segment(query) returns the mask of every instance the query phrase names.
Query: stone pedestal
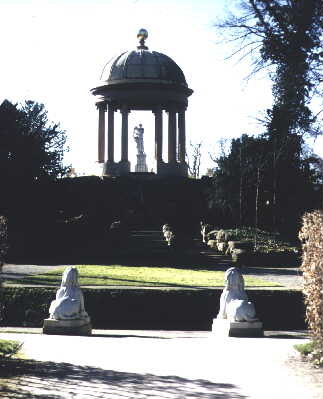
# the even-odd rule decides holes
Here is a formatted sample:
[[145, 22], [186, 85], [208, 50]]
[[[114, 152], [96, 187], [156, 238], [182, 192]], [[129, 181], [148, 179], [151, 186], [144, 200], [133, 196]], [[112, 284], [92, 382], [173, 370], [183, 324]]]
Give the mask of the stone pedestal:
[[43, 326], [43, 334], [62, 335], [91, 335], [92, 329], [91, 322], [89, 317], [83, 319], [69, 320], [65, 320], [45, 319]]
[[131, 172], [130, 171], [130, 162], [128, 161], [112, 162], [114, 161], [108, 161], [104, 163], [103, 171], [103, 175], [119, 176], [126, 175]]
[[258, 321], [250, 322], [238, 322], [232, 321], [225, 319], [213, 319], [212, 328], [212, 332], [216, 334], [216, 336], [223, 337], [263, 337], [263, 326], [262, 322]]
[[137, 154], [137, 164], [135, 166], [135, 172], [148, 172], [148, 168], [146, 162], [146, 154], [144, 153], [141, 153]]
[[176, 162], [170, 163], [166, 163], [162, 161], [157, 161], [156, 163], [156, 167], [157, 175], [164, 176], [180, 176], [187, 177], [187, 164], [183, 164]]
[[103, 175], [108, 175], [115, 176], [117, 173], [118, 164], [113, 161], [109, 161], [109, 160], [105, 162], [103, 168]]

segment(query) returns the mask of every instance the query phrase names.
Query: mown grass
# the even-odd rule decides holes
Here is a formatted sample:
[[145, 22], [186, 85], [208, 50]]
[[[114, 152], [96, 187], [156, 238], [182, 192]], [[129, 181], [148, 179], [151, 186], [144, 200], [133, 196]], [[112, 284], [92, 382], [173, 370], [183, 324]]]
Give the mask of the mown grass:
[[[152, 287], [168, 286], [189, 287], [211, 287], [224, 285], [224, 271], [182, 269], [167, 267], [152, 267], [111, 265], [107, 266], [89, 265], [77, 265], [79, 271], [80, 277], [79, 281], [81, 286], [129, 286]], [[62, 271], [61, 269], [44, 274], [25, 277], [24, 279], [11, 281], [11, 283], [19, 283], [37, 285], [60, 285], [61, 281]], [[261, 280], [260, 278], [256, 278], [244, 276], [246, 287], [277, 287], [281, 285]]]

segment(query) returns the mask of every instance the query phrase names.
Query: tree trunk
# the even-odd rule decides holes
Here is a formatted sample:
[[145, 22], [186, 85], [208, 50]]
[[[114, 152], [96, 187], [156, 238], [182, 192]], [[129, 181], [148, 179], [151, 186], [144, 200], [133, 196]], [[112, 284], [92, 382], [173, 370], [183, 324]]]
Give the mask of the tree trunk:
[[258, 220], [258, 211], [259, 195], [260, 177], [260, 169], [258, 166], [257, 171], [257, 177], [256, 188], [255, 207], [255, 241], [254, 246], [256, 250], [257, 244], [257, 238]]
[[242, 156], [241, 145], [240, 148], [240, 175], [239, 192], [239, 225], [241, 228], [243, 220], [242, 215], [242, 204], [243, 198], [242, 200], [243, 188], [242, 170]]
[[276, 144], [276, 139], [274, 139], [274, 143], [273, 160], [273, 180], [272, 207], [272, 226], [273, 230], [276, 230], [277, 218], [277, 214], [276, 216], [277, 210], [277, 166], [276, 149], [277, 151]]

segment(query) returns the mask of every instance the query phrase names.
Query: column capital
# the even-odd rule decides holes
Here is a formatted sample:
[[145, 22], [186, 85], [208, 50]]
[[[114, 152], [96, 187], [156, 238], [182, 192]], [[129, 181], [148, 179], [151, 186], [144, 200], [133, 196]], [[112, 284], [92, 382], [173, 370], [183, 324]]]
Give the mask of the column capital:
[[167, 105], [165, 109], [167, 113], [171, 112], [175, 112], [177, 113], [181, 112], [185, 112], [187, 108], [187, 105], [183, 104], [173, 103], [171, 103]]
[[107, 103], [105, 102], [98, 102], [95, 104], [98, 109], [101, 110], [106, 111], [107, 109]]
[[152, 113], [156, 114], [157, 113], [162, 112], [164, 108], [160, 105], [158, 106], [156, 106], [152, 108]]
[[183, 104], [179, 105], [178, 106], [178, 111], [181, 112], [185, 112], [187, 109], [187, 105]]
[[124, 105], [120, 108], [119, 109], [121, 114], [127, 113], [128, 115], [131, 111], [130, 108], [126, 105]]
[[117, 108], [115, 104], [109, 103], [107, 105], [109, 110], [113, 111], [113, 112], [117, 111]]
[[177, 105], [174, 103], [170, 103], [172, 104], [168, 104], [165, 109], [167, 113], [172, 112], [177, 112]]

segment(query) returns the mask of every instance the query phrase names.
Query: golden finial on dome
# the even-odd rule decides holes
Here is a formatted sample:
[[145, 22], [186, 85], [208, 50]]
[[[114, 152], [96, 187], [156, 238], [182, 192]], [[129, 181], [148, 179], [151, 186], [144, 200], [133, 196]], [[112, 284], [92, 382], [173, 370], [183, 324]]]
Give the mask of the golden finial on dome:
[[145, 46], [145, 41], [148, 37], [148, 32], [147, 30], [142, 28], [143, 29], [140, 29], [137, 35], [137, 37], [139, 40], [140, 46], [138, 46], [138, 49], [147, 49], [149, 48]]

